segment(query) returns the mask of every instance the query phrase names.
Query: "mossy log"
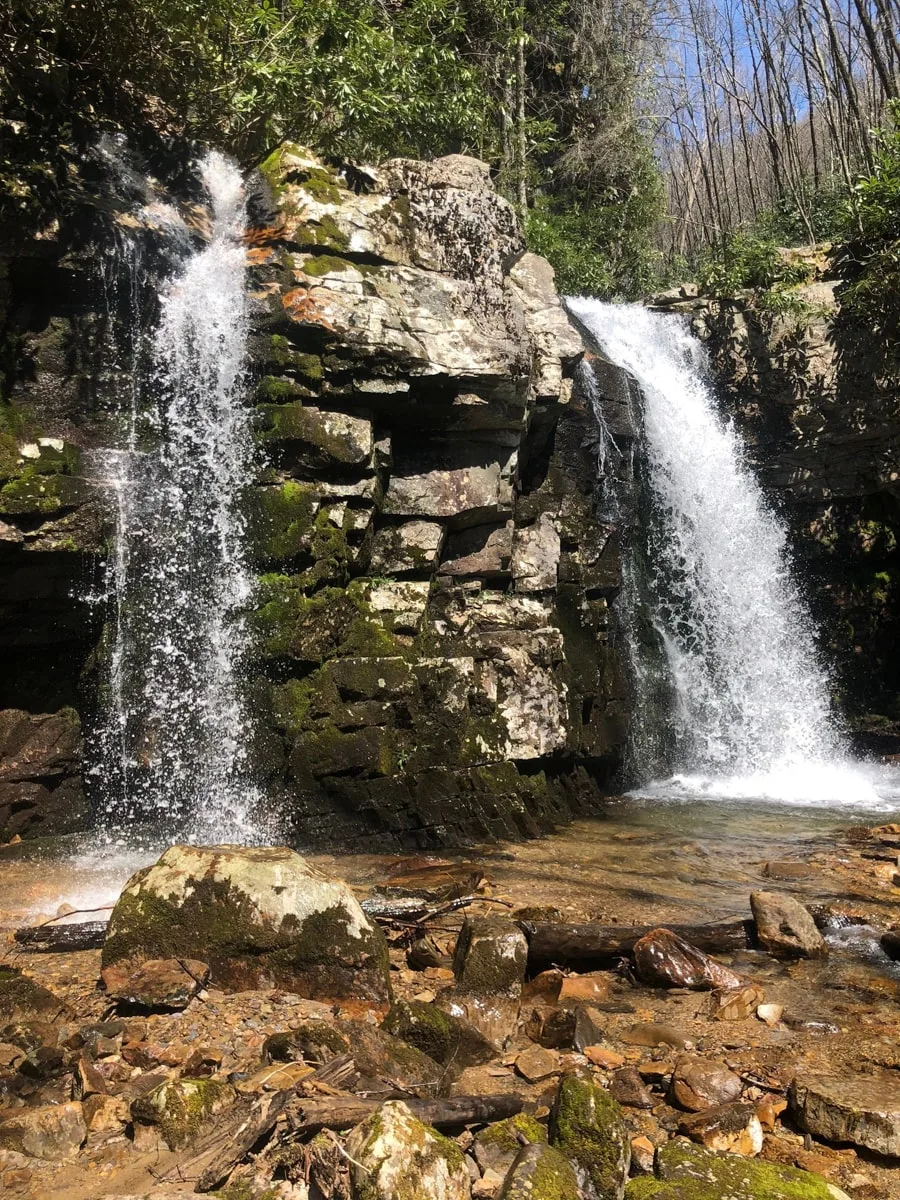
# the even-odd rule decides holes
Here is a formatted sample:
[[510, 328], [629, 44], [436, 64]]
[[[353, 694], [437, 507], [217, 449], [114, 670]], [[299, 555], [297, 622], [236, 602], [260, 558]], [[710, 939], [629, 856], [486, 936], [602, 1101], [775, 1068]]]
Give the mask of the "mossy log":
[[[631, 953], [635, 943], [652, 930], [653, 926], [609, 926], [592, 923], [577, 925], [520, 922], [529, 944], [528, 969], [531, 975], [554, 965], [580, 971], [587, 971], [612, 964]], [[753, 947], [756, 943], [754, 922], [749, 919], [702, 925], [666, 925], [668, 929], [706, 953], [729, 953]]]
[[14, 932], [14, 942], [31, 950], [50, 952], [71, 952], [98, 949], [102, 947], [106, 935], [107, 921], [91, 921], [74, 924], [60, 925], [44, 925], [20, 928]]

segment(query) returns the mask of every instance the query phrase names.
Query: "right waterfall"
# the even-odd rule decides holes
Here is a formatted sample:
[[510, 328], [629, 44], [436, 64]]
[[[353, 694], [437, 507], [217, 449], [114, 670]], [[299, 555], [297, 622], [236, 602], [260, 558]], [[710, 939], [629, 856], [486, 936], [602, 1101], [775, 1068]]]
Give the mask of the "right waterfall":
[[[744, 460], [741, 438], [719, 413], [706, 368], [704, 349], [681, 317], [656, 314], [639, 305], [616, 305], [580, 298], [567, 303], [612, 361], [627, 370], [639, 383], [643, 399], [641, 426], [645, 516], [625, 581], [641, 580], [645, 618], [666, 678], [668, 701], [656, 747], [664, 746], [665, 763], [641, 764], [638, 745], [634, 767], [639, 790], [671, 794], [769, 799], [792, 803], [878, 804], [880, 797], [870, 773], [848, 760], [830, 711], [829, 678], [817, 652], [814, 626], [792, 572], [785, 529]], [[654, 703], [642, 690], [661, 673], [647, 668], [647, 639], [631, 638], [639, 729], [648, 725], [643, 707]], [[662, 765], [667, 779], [651, 780]]]

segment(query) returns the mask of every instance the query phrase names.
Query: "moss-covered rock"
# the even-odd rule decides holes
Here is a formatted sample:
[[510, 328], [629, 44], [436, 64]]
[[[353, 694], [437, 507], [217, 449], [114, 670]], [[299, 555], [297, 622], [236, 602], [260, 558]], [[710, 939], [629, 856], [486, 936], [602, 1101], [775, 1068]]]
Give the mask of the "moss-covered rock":
[[521, 993], [528, 953], [527, 941], [518, 926], [511, 921], [499, 917], [465, 919], [454, 953], [454, 969], [458, 989], [462, 992], [483, 997], [504, 996], [518, 999]]
[[278, 395], [279, 403], [265, 403], [258, 405], [259, 423], [258, 437], [263, 443], [288, 442], [293, 444], [291, 454], [301, 465], [316, 468], [335, 466], [364, 466], [370, 463], [374, 446], [372, 423], [365, 418], [344, 413], [327, 411], [288, 399], [292, 385], [285, 381], [273, 381], [285, 389], [285, 395]]
[[348, 886], [315, 870], [295, 852], [283, 847], [216, 847], [172, 846], [153, 867], [138, 872], [126, 885], [112, 913], [102, 956], [102, 967], [123, 963], [136, 965], [159, 958], [194, 958], [208, 963], [215, 986], [232, 990], [282, 985], [303, 996], [326, 999], [349, 998], [383, 1001], [390, 999], [387, 946], [380, 928], [370, 924]]
[[472, 1151], [482, 1172], [490, 1169], [499, 1174], [506, 1175], [525, 1144], [547, 1144], [547, 1129], [531, 1115], [523, 1112], [488, 1126], [476, 1135]]
[[490, 1061], [494, 1054], [493, 1046], [481, 1033], [463, 1019], [443, 1011], [435, 1005], [418, 1001], [397, 1001], [381, 1025], [383, 1030], [416, 1048], [437, 1062], [455, 1071], [461, 1071], [467, 1067]]
[[188, 1144], [207, 1120], [234, 1103], [236, 1096], [234, 1089], [223, 1081], [208, 1079], [181, 1079], [168, 1081], [132, 1102], [131, 1113], [134, 1120], [140, 1124], [157, 1126], [169, 1149], [178, 1149]]
[[575, 1169], [565, 1155], [549, 1145], [536, 1142], [521, 1148], [504, 1182], [500, 1195], [500, 1200], [574, 1200], [582, 1195]]
[[318, 505], [318, 493], [312, 485], [291, 480], [277, 485], [254, 488], [249, 494], [248, 537], [256, 557], [261, 560], [286, 561], [312, 549]]
[[622, 1109], [609, 1093], [594, 1083], [587, 1075], [571, 1074], [561, 1080], [551, 1114], [550, 1129], [551, 1143], [566, 1154], [576, 1166], [584, 1189], [591, 1200], [622, 1200], [629, 1170], [631, 1153], [629, 1130]]
[[375, 1081], [375, 1086], [368, 1089], [363, 1086], [359, 1090], [386, 1091], [396, 1090], [398, 1086], [414, 1095], [430, 1097], [445, 1093], [449, 1089], [450, 1075], [440, 1064], [417, 1048], [371, 1024], [351, 1021], [340, 1021], [337, 1026], [338, 1030], [347, 1040], [357, 1068], [363, 1077]]
[[269, 574], [261, 577], [259, 584], [259, 606], [252, 617], [259, 636], [259, 649], [265, 657], [294, 659], [299, 661], [316, 663], [340, 656], [381, 658], [402, 655], [404, 648], [394, 637], [390, 627], [393, 623], [389, 612], [380, 612], [369, 604], [370, 587], [366, 581], [356, 580], [348, 588], [325, 587], [311, 596], [306, 594], [306, 583], [302, 578], [281, 574]]
[[741, 1200], [847, 1200], [845, 1193], [816, 1174], [794, 1168], [729, 1154], [721, 1154], [676, 1138], [661, 1148], [657, 1156], [657, 1179], [644, 1177], [631, 1180], [626, 1191], [627, 1200], [719, 1200], [733, 1196]]
[[269, 1062], [301, 1062], [319, 1065], [338, 1055], [346, 1053], [350, 1047], [349, 1039], [331, 1024], [321, 1020], [309, 1020], [288, 1030], [278, 1032], [269, 1036], [263, 1044], [263, 1058]]
[[346, 1140], [355, 1200], [469, 1200], [471, 1185], [463, 1154], [457, 1144], [416, 1119], [405, 1104], [392, 1100], [350, 1132]]

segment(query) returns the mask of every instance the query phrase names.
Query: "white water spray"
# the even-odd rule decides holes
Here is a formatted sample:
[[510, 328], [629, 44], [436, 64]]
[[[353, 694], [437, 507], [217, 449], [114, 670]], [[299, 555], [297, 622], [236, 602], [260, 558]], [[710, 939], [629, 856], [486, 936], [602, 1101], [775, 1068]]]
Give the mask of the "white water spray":
[[704, 351], [681, 318], [655, 314], [642, 307], [575, 300], [568, 303], [612, 360], [635, 376], [643, 392], [643, 446], [654, 521], [648, 547], [651, 618], [664, 653], [674, 697], [670, 734], [672, 778], [639, 790], [650, 795], [713, 795], [728, 798], [760, 798], [792, 803], [845, 803], [878, 807], [881, 799], [867, 774], [845, 759], [840, 737], [831, 718], [828, 680], [817, 655], [813, 625], [792, 575], [784, 530], [743, 459], [740, 437], [718, 414], [706, 376]]
[[96, 764], [108, 831], [120, 831], [136, 818], [191, 839], [256, 841], [258, 795], [249, 775], [250, 732], [241, 679], [248, 640], [244, 616], [253, 592], [252, 574], [245, 556], [241, 499], [254, 474], [254, 454], [249, 412], [243, 398], [247, 327], [243, 182], [237, 166], [214, 151], [199, 166], [209, 201], [211, 228], [208, 243], [189, 253], [159, 296], [159, 318], [145, 348], [137, 332], [134, 371], [139, 382], [124, 408], [123, 449], [109, 452], [102, 467], [114, 495], [117, 529], [108, 568], [107, 595], [112, 604], [107, 694]]

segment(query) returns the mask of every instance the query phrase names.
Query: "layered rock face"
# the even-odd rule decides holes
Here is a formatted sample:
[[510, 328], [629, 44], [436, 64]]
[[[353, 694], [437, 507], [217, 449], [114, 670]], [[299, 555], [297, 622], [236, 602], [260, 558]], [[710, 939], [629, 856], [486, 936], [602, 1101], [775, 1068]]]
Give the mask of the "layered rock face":
[[620, 582], [616, 533], [595, 512], [594, 417], [572, 381], [583, 347], [557, 299], [549, 265], [525, 251], [512, 208], [492, 190], [485, 165], [459, 156], [422, 164], [399, 160], [354, 176], [335, 173], [297, 147], [284, 146], [263, 167], [273, 203], [268, 224], [254, 231], [253, 272], [259, 427], [268, 465], [252, 500], [255, 551], [262, 573], [256, 623], [262, 680], [276, 735], [262, 751], [299, 830], [308, 837], [392, 835], [405, 844], [434, 845], [488, 836], [532, 834], [580, 806], [617, 760], [624, 724], [618, 665], [608, 642], [608, 600]]
[[[617, 763], [625, 725], [622, 671], [609, 639], [609, 601], [619, 585], [618, 531], [597, 514], [594, 413], [574, 381], [583, 346], [560, 305], [547, 263], [526, 253], [513, 209], [493, 191], [485, 165], [460, 156], [427, 163], [394, 160], [375, 170], [334, 170], [297, 147], [283, 146], [263, 165], [248, 248], [253, 327], [249, 354], [261, 473], [247, 484], [247, 529], [260, 579], [250, 618], [253, 647], [248, 680], [258, 727], [255, 761], [259, 781], [296, 836], [308, 842], [366, 842], [374, 834], [403, 845], [427, 846], [537, 832], [589, 805]], [[5, 731], [0, 752], [0, 838], [84, 827], [89, 815], [80, 780], [79, 716], [88, 733], [103, 713], [104, 612], [85, 598], [96, 591], [115, 526], [106, 447], [118, 445], [115, 413], [130, 382], [128, 357], [116, 351], [126, 326], [149, 322], [100, 250], [115, 225], [118, 240], [141, 234], [139, 278], [154, 270], [153, 240], [166, 230], [132, 231], [154, 204], [98, 199], [94, 196], [34, 238], [4, 243], [2, 299], [7, 370], [0, 419], [0, 647], [9, 664], [0, 693]], [[45, 764], [30, 756], [23, 776], [18, 746], [30, 738], [48, 742]], [[605, 364], [599, 392], [614, 401], [625, 385]], [[73, 730], [65, 757], [48, 731], [67, 720]]]
[[842, 314], [834, 280], [820, 280], [792, 289], [793, 302], [782, 314], [765, 311], [749, 299], [707, 304], [689, 299], [675, 304], [693, 313], [700, 333], [706, 335], [713, 366], [722, 382], [726, 402], [737, 418], [765, 486], [778, 499], [790, 523], [792, 538], [817, 621], [823, 629], [826, 658], [836, 664], [840, 700], [867, 748], [896, 750], [896, 738], [884, 717], [897, 719], [896, 697], [900, 683], [895, 645], [900, 630], [897, 620], [897, 541], [900, 530], [900, 372], [888, 349]]

